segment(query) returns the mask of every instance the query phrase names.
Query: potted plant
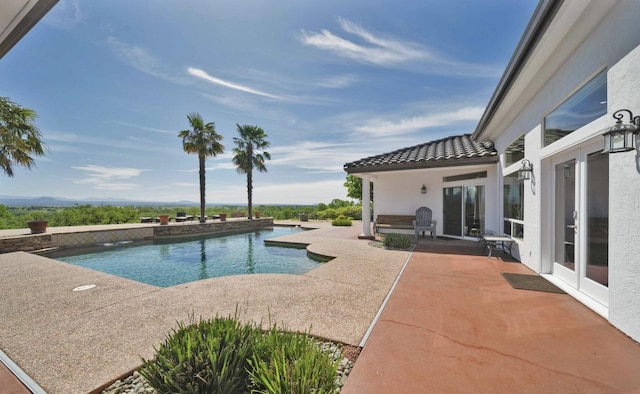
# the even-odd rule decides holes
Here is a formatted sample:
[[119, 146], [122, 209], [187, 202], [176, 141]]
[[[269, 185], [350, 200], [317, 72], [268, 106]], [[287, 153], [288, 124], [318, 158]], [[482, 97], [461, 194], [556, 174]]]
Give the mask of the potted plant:
[[260, 211], [256, 211], [254, 212], [255, 218], [260, 218]]
[[227, 215], [226, 213], [220, 213], [219, 215], [220, 221], [226, 221]]
[[161, 214], [157, 217], [159, 217], [160, 225], [168, 225], [170, 216], [167, 214]]
[[36, 234], [45, 233], [47, 229], [48, 224], [48, 220], [32, 220], [27, 222], [28, 225], [31, 231], [31, 234]]

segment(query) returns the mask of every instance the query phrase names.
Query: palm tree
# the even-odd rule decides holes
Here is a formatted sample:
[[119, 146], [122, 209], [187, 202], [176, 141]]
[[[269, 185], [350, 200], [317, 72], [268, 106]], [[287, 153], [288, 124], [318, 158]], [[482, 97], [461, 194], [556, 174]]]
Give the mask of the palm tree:
[[241, 138], [234, 137], [234, 142], [236, 146], [233, 150], [234, 153], [233, 162], [237, 167], [237, 171], [242, 174], [247, 174], [248, 212], [248, 218], [252, 220], [252, 174], [254, 168], [261, 172], [267, 172], [265, 164], [265, 159], [269, 160], [271, 158], [269, 153], [263, 150], [271, 145], [265, 139], [267, 136], [261, 127], [250, 125], [245, 125], [241, 126], [237, 124], [237, 129]]
[[224, 137], [216, 133], [214, 121], [205, 124], [200, 114], [194, 112], [187, 116], [192, 130], [187, 129], [179, 132], [178, 136], [183, 139], [183, 148], [185, 152], [189, 154], [194, 153], [198, 154], [199, 164], [200, 202], [200, 223], [206, 222], [205, 215], [205, 158], [211, 156], [216, 156], [224, 152], [224, 147], [220, 142]]
[[0, 97], [0, 168], [10, 177], [14, 176], [13, 167], [14, 164], [22, 166], [30, 169], [36, 165], [32, 155], [43, 156], [46, 145], [41, 141], [42, 136], [39, 130], [34, 123], [36, 116], [35, 110], [24, 108], [4, 97]]

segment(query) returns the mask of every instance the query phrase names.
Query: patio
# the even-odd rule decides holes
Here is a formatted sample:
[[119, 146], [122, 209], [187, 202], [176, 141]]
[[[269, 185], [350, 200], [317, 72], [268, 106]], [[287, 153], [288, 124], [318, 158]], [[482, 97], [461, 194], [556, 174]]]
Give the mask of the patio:
[[[332, 228], [325, 223], [304, 223], [319, 229], [278, 238], [286, 242], [309, 243], [311, 252], [338, 257], [304, 276], [263, 275], [216, 278], [164, 289], [78, 268], [24, 253], [0, 255], [0, 317], [0, 348], [48, 393], [84, 393], [96, 389], [139, 366], [139, 356], [147, 357], [177, 320], [186, 320], [189, 314], [206, 317], [232, 313], [239, 305], [242, 319], [267, 320], [269, 312], [273, 321], [282, 322], [291, 329], [306, 330], [311, 326], [313, 334], [358, 346], [406, 260], [410, 259], [343, 389], [343, 393], [442, 392], [498, 392], [505, 391], [540, 392], [630, 392], [640, 390], [640, 347], [603, 319], [567, 295], [512, 289], [499, 272], [532, 273], [523, 265], [507, 260], [502, 252], [488, 260], [477, 245], [468, 242], [422, 239], [414, 253], [373, 248], [365, 240], [356, 240], [362, 226]], [[99, 285], [93, 290], [73, 293], [70, 288], [90, 283]]]

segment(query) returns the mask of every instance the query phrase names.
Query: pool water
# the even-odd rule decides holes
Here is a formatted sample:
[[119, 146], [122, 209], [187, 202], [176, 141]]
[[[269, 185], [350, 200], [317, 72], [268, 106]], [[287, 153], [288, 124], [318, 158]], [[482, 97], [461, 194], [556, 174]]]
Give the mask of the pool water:
[[101, 245], [99, 250], [81, 254], [69, 255], [69, 250], [47, 254], [50, 258], [160, 287], [168, 287], [180, 284], [210, 278], [241, 274], [268, 273], [303, 274], [317, 267], [320, 263], [308, 257], [305, 249], [299, 249], [265, 245], [263, 240], [302, 231], [296, 228], [276, 227], [249, 233], [196, 239], [147, 242], [143, 244], [132, 242]]

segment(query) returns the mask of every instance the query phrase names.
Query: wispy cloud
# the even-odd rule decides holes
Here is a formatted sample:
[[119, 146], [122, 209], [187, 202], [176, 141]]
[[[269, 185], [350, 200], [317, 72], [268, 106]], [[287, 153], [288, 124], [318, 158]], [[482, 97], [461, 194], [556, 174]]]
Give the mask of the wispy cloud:
[[84, 16], [80, 7], [79, 1], [61, 1], [47, 13], [46, 17], [42, 19], [42, 23], [55, 28], [63, 30], [70, 30], [84, 21]]
[[317, 83], [318, 86], [325, 88], [342, 88], [350, 86], [359, 81], [358, 77], [352, 74], [347, 74], [345, 75], [339, 75], [326, 78]]
[[332, 52], [339, 56], [355, 60], [359, 62], [368, 63], [380, 66], [388, 66], [409, 61], [431, 59], [435, 57], [425, 49], [414, 43], [376, 37], [359, 25], [339, 17], [338, 22], [341, 28], [347, 33], [353, 34], [364, 42], [360, 44], [338, 36], [324, 29], [319, 33], [301, 30], [301, 39], [304, 44]]
[[300, 31], [300, 39], [303, 44], [333, 53], [340, 57], [349, 59], [361, 63], [384, 67], [400, 67], [411, 68], [417, 72], [471, 77], [497, 77], [501, 75], [502, 68], [465, 62], [450, 58], [443, 54], [427, 48], [419, 43], [392, 38], [387, 38], [371, 33], [359, 24], [342, 18], [338, 18], [338, 23], [343, 32], [355, 36], [353, 40], [344, 38], [325, 29], [317, 32]]
[[221, 79], [210, 75], [203, 70], [197, 68], [189, 67], [186, 71], [191, 75], [204, 80], [211, 83], [231, 89], [255, 95], [270, 98], [277, 100], [282, 100], [283, 98], [279, 96], [258, 90], [250, 87], [227, 81]]
[[310, 141], [303, 141], [292, 145], [280, 146], [268, 149], [273, 159], [268, 163], [273, 166], [278, 166], [293, 167], [305, 170], [308, 173], [339, 173], [343, 171], [343, 164], [348, 161], [352, 161], [359, 153], [352, 151], [353, 145], [345, 143], [337, 143]]
[[143, 47], [127, 43], [119, 40], [113, 36], [108, 36], [105, 40], [107, 44], [123, 62], [131, 66], [139, 71], [151, 76], [163, 79], [173, 83], [184, 85], [186, 82], [182, 77], [172, 74], [166, 71], [166, 66], [149, 50]]
[[133, 183], [121, 182], [114, 182], [114, 180], [125, 180], [137, 177], [147, 170], [141, 169], [122, 167], [107, 167], [95, 165], [89, 165], [85, 166], [73, 166], [72, 168], [86, 173], [86, 177], [81, 179], [73, 179], [73, 182], [77, 184], [87, 184], [92, 185], [94, 189], [103, 190], [111, 190], [115, 191], [122, 190], [128, 190], [136, 188], [138, 185]]
[[140, 125], [122, 121], [114, 121], [114, 123], [122, 125], [129, 126], [143, 130], [162, 134], [168, 134], [173, 136], [177, 136], [177, 131], [171, 130], [162, 129], [145, 126]]
[[440, 112], [410, 117], [402, 118], [394, 121], [390, 121], [385, 119], [370, 119], [366, 124], [354, 127], [357, 131], [370, 136], [385, 136], [403, 134], [409, 133], [426, 128], [439, 127], [465, 121], [478, 121], [482, 115], [485, 107], [473, 106], [471, 107], [465, 107], [454, 111]]

